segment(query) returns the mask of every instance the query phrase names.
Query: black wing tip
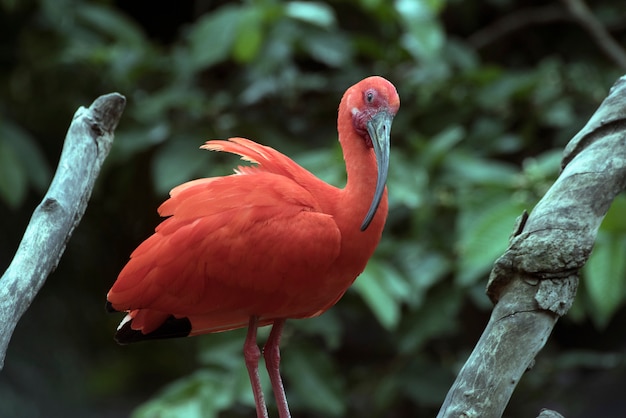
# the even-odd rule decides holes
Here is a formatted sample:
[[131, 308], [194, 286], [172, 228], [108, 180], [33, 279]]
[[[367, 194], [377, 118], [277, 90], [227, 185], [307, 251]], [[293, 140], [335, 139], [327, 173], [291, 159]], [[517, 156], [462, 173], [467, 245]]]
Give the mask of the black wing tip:
[[112, 304], [107, 299], [105, 306], [105, 308], [106, 312], [111, 313], [119, 312], [118, 310], [114, 308]]
[[117, 343], [122, 345], [149, 340], [188, 337], [192, 329], [190, 320], [186, 317], [180, 318], [175, 318], [174, 316], [170, 316], [155, 330], [147, 334], [145, 334], [139, 330], [135, 330], [131, 328], [132, 320], [124, 323], [117, 331], [114, 338]]

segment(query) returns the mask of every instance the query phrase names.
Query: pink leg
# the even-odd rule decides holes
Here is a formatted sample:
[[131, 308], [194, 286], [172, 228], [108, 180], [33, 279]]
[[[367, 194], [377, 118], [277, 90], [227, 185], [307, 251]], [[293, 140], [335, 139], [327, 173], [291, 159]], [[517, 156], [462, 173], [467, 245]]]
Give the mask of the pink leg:
[[279, 348], [281, 335], [285, 321], [283, 318], [275, 321], [267, 341], [264, 347], [264, 358], [271, 382], [280, 418], [289, 418], [291, 417], [279, 369], [280, 361], [280, 352]]
[[259, 317], [254, 316], [250, 317], [247, 335], [244, 345], [244, 356], [253, 391], [256, 406], [257, 418], [268, 418], [268, 414], [261, 385], [258, 368], [258, 362], [261, 354], [256, 340], [257, 336], [258, 318]]

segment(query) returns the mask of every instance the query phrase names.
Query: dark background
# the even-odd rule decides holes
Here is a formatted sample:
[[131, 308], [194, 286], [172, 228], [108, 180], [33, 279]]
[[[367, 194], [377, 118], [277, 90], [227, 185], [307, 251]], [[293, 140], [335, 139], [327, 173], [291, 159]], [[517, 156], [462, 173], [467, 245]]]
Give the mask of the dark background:
[[[557, 175], [561, 149], [586, 122], [625, 67], [589, 31], [589, 20], [596, 20], [616, 42], [623, 56], [626, 42], [626, 11], [620, 1], [596, 0], [582, 21], [572, 18], [567, 6], [574, 1], [470, 0], [429, 0], [300, 2], [158, 1], [0, 0], [0, 268], [8, 266], [30, 216], [49, 183], [74, 111], [104, 93], [119, 91], [129, 101], [83, 221], [76, 230], [61, 261], [15, 331], [0, 379], [0, 416], [5, 417], [236, 417], [253, 416], [252, 398], [241, 353], [243, 331], [120, 347], [111, 338], [121, 316], [104, 313], [105, 294], [132, 251], [158, 224], [156, 209], [172, 186], [197, 177], [228, 174], [238, 159], [197, 149], [206, 139], [244, 136], [279, 149], [326, 180], [340, 186], [344, 180], [343, 164], [336, 138], [336, 109], [344, 89], [371, 73], [385, 76], [397, 86], [403, 104], [393, 126], [390, 177], [390, 215], [382, 242], [364, 274], [337, 305], [319, 318], [288, 322], [283, 345], [283, 371], [292, 412], [296, 417], [434, 417], [456, 374], [479, 337], [491, 309], [483, 290], [493, 261], [505, 248], [516, 217], [537, 202]], [[572, 310], [560, 321], [534, 367], [520, 382], [505, 417], [531, 417], [543, 407], [553, 407], [568, 417], [622, 417], [626, 412], [625, 324], [625, 199], [620, 195], [607, 216]]]

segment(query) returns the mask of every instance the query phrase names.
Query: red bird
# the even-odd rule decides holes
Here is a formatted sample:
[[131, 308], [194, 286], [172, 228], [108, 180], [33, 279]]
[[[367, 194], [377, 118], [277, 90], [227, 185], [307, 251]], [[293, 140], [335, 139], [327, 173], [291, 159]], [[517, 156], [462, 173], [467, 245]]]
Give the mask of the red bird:
[[254, 393], [258, 417], [268, 417], [258, 374], [258, 363], [261, 353], [255, 339], [258, 326], [273, 325], [263, 352], [281, 418], [290, 417], [279, 369], [279, 342], [286, 318], [308, 318], [318, 316], [336, 303], [365, 267], [381, 237], [388, 210], [386, 186], [391, 123], [399, 108], [399, 97], [394, 86], [384, 78], [373, 76], [360, 81], [345, 92], [338, 110], [338, 131], [347, 171], [347, 185], [342, 189], [329, 185], [276, 150], [242, 138], [209, 141], [200, 148], [237, 154], [255, 165], [236, 168], [234, 175], [194, 180], [174, 188], [158, 211], [165, 219], [150, 237], [134, 251], [107, 296], [107, 310], [128, 312], [116, 332], [116, 340], [122, 344], [151, 339], [182, 337], [249, 327], [244, 346], [244, 354]]

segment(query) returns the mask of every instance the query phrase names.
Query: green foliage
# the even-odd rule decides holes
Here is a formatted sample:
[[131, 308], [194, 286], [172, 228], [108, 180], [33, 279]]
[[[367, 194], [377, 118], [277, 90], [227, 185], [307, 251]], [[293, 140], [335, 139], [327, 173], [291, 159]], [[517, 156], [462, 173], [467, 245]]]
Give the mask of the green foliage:
[[9, 121], [0, 120], [0, 196], [9, 207], [17, 210], [24, 202], [29, 185], [33, 187], [40, 192], [44, 191], [51, 179], [50, 169], [41, 151], [32, 137], [18, 126]]
[[591, 317], [599, 328], [605, 328], [609, 321], [626, 298], [626, 284], [624, 280], [626, 276], [626, 233], [626, 223], [623, 215], [626, 208], [626, 198], [620, 195], [614, 201], [606, 216], [598, 235], [592, 255], [584, 268], [585, 280], [584, 284], [587, 292]]
[[379, 259], [373, 259], [354, 285], [354, 289], [361, 295], [376, 317], [382, 326], [389, 330], [393, 330], [399, 322], [401, 314], [401, 308], [402, 304], [411, 294], [409, 285], [404, 277], [394, 268], [392, 264]]
[[[247, 371], [241, 355], [241, 346], [246, 334], [241, 331], [217, 334], [210, 344], [203, 347], [198, 359], [202, 367], [191, 374], [170, 384], [154, 399], [138, 408], [133, 414], [133, 418], [154, 418], [181, 417], [192, 418], [217, 417], [219, 412], [230, 408], [236, 401], [248, 405], [254, 405], [253, 397], [250, 389]], [[264, 376], [263, 382], [265, 386], [269, 385], [269, 380]]]
[[347, 406], [344, 400], [346, 396], [345, 383], [340, 374], [338, 365], [323, 351], [318, 346], [311, 344], [297, 344], [293, 344], [294, 350], [284, 354], [284, 359], [281, 364], [285, 371], [285, 377], [293, 389], [292, 406], [304, 410], [316, 411], [321, 416], [331, 417], [336, 416], [345, 416]]
[[[369, 74], [381, 74], [396, 84], [403, 104], [393, 126], [389, 187], [390, 214], [382, 242], [367, 268], [340, 302], [321, 317], [287, 323], [283, 347], [283, 373], [295, 417], [394, 417], [435, 415], [455, 375], [479, 336], [491, 308], [483, 289], [494, 261], [507, 245], [517, 217], [533, 207], [557, 177], [563, 145], [581, 128], [620, 74], [588, 35], [573, 23], [555, 27], [530, 25], [499, 34], [494, 22], [533, 6], [521, 1], [483, 1], [401, 0], [196, 2], [180, 20], [177, 13], [186, 6], [169, 4], [157, 29], [148, 21], [158, 2], [137, 11], [133, 2], [71, 0], [1, 1], [0, 26], [4, 41], [0, 53], [0, 209], [4, 241], [0, 240], [0, 259], [7, 265], [29, 215], [51, 178], [72, 113], [104, 92], [119, 91], [128, 98], [128, 105], [90, 207], [58, 269], [23, 322], [24, 328], [44, 331], [16, 333], [0, 392], [0, 416], [24, 409], [23, 417], [131, 415], [137, 417], [250, 417], [253, 402], [241, 353], [245, 333], [240, 330], [186, 340], [117, 348], [109, 337], [118, 318], [106, 318], [100, 309], [106, 290], [134, 247], [151, 232], [158, 221], [154, 210], [173, 186], [196, 177], [229, 174], [239, 159], [197, 149], [206, 139], [245, 136], [285, 152], [324, 180], [340, 187], [346, 180], [335, 128], [337, 104], [345, 88]], [[606, 215], [572, 314], [542, 359], [549, 365], [523, 382], [511, 403], [509, 416], [530, 416], [551, 399], [570, 407], [571, 416], [582, 410], [557, 383], [567, 381], [581, 386], [571, 393], [585, 392], [587, 374], [604, 369], [617, 344], [598, 330], [624, 328], [626, 199], [620, 196]], [[39, 337], [72, 359], [72, 379], [65, 377], [69, 365], [38, 355]], [[624, 18], [624, 10], [609, 0], [592, 4], [608, 24]], [[610, 32], [625, 43], [623, 24]], [[45, 372], [33, 372], [34, 358]]]

